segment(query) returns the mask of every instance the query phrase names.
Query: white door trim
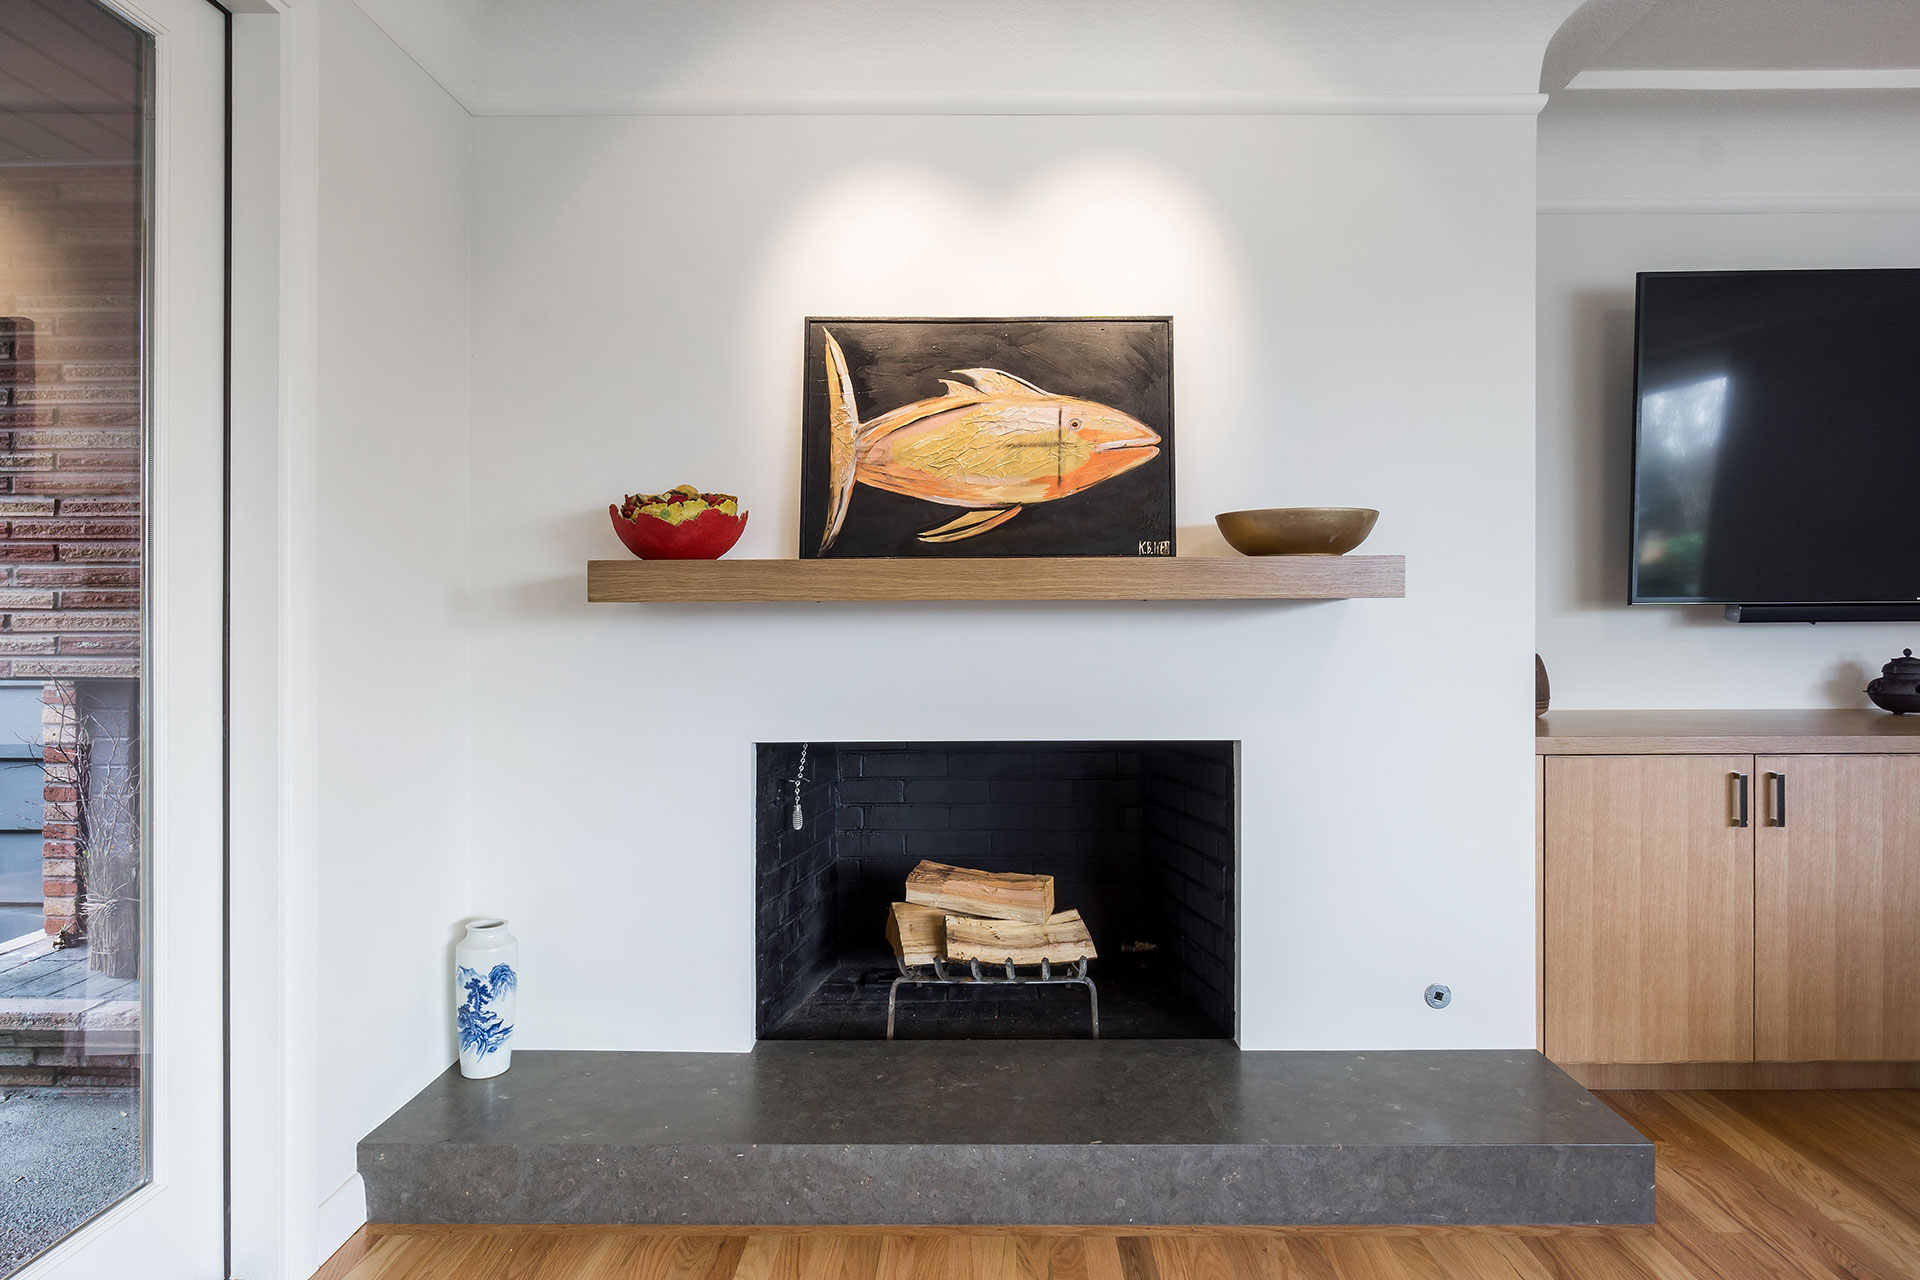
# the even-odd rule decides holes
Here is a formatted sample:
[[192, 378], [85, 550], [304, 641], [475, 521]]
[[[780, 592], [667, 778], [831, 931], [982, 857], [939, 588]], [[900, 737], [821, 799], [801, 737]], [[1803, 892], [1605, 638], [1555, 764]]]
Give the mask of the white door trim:
[[230, 479], [232, 580], [230, 597], [231, 905], [232, 987], [232, 1267], [247, 1280], [305, 1280], [366, 1218], [358, 1175], [340, 1187], [319, 1185], [319, 1137], [312, 1102], [320, 1093], [313, 999], [323, 980], [318, 970], [317, 727], [317, 491], [319, 67], [317, 3], [229, 0], [233, 18], [233, 321]]

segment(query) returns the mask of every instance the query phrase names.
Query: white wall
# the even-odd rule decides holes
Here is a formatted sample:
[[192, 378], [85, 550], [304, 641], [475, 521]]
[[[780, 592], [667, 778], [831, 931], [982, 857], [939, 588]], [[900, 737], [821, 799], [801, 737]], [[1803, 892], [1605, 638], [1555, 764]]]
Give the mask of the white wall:
[[[1533, 123], [1529, 116], [483, 119], [476, 123], [473, 410], [473, 699], [485, 744], [473, 766], [476, 902], [510, 917], [523, 943], [522, 1044], [530, 1047], [739, 1050], [752, 1043], [752, 745], [761, 740], [1186, 737], [1243, 739], [1243, 1045], [1259, 1048], [1519, 1046], [1534, 1038], [1528, 660], [1532, 638]], [[1216, 510], [1267, 504], [1367, 504], [1384, 511], [1368, 550], [1408, 554], [1408, 599], [1299, 605], [587, 606], [584, 561], [621, 555], [604, 511], [623, 492], [688, 482], [741, 494], [753, 520], [736, 556], [795, 555], [801, 322], [807, 314], [1066, 314], [1169, 313], [1176, 317], [1179, 523], [1205, 527]], [[1420, 994], [1434, 980], [1454, 986], [1450, 1010], [1428, 1010]]]
[[1920, 157], [1912, 124], [1916, 95], [1663, 95], [1586, 95], [1569, 111], [1558, 100], [1542, 119], [1539, 254], [1538, 642], [1559, 708], [1714, 708], [1866, 706], [1865, 683], [1902, 646], [1920, 646], [1920, 631], [1905, 624], [1737, 625], [1723, 622], [1719, 607], [1627, 606], [1634, 275], [1637, 271], [1844, 267], [1920, 267]]
[[1760, 209], [1911, 205], [1920, 195], [1920, 91], [1705, 92], [1569, 91], [1557, 95], [1540, 118], [1539, 191], [1545, 207], [1647, 207], [1681, 204], [1694, 208]]
[[320, 1248], [329, 1250], [365, 1210], [354, 1175], [354, 1144], [451, 1061], [450, 942], [456, 921], [471, 911], [469, 863], [467, 592], [471, 559], [466, 545], [471, 139], [468, 115], [348, 0], [320, 0], [318, 8], [317, 385], [311, 483], [311, 640], [317, 830], [314, 899], [289, 902], [293, 914], [312, 910], [316, 956], [306, 1015], [312, 1020], [312, 1102], [295, 1098], [296, 1121], [312, 1125], [313, 1191], [323, 1201]]

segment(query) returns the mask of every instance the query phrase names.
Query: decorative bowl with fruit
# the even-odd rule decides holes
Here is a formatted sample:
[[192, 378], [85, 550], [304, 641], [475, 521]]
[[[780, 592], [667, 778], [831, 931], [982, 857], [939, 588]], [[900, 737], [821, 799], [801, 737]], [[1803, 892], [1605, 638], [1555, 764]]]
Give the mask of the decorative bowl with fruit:
[[704, 492], [684, 483], [663, 494], [627, 495], [621, 504], [610, 504], [609, 511], [614, 529], [625, 546], [636, 556], [645, 559], [718, 559], [734, 546], [745, 528], [749, 514], [739, 510], [736, 496]]

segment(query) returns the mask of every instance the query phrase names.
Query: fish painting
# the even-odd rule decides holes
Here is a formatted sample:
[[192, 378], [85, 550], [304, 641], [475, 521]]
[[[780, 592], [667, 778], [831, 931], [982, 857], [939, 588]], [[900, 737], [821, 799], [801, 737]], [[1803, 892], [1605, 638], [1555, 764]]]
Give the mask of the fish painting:
[[[915, 375], [892, 380], [899, 387], [939, 385], [942, 391], [903, 403], [864, 403], [836, 323], [819, 321], [817, 386], [824, 394], [824, 475], [804, 539], [825, 556], [835, 546], [856, 506], [856, 490], [870, 489], [960, 512], [945, 519], [930, 512], [916, 518], [898, 503], [876, 519], [916, 523], [893, 536], [907, 546], [891, 554], [933, 554], [946, 545], [982, 540], [960, 554], [997, 554], [1007, 535], [987, 538], [1030, 509], [1095, 490], [1160, 459], [1167, 441], [1141, 417], [1168, 383], [1154, 359], [1162, 349], [1132, 333], [1082, 327], [1053, 337], [1017, 330], [1023, 341], [995, 343], [996, 332], [932, 333], [924, 351], [905, 346], [892, 356], [904, 369], [918, 363]], [[1107, 512], [1098, 501], [1052, 527], [1068, 531], [1058, 551], [1029, 544], [1011, 554], [1169, 554], [1171, 547], [1171, 503], [1154, 501], [1171, 480], [1139, 486]], [[1117, 387], [1110, 398], [1142, 401], [1122, 408], [1079, 384], [1077, 360], [1086, 359], [1085, 377]], [[1025, 320], [1014, 325], [1090, 326], [1098, 322]], [[976, 354], [997, 357], [994, 363], [962, 364], [960, 358]], [[862, 350], [871, 369], [876, 345], [870, 337]], [[1069, 378], [1069, 391], [1041, 382]], [[955, 321], [947, 327], [993, 324]], [[941, 322], [916, 322], [937, 331]]]

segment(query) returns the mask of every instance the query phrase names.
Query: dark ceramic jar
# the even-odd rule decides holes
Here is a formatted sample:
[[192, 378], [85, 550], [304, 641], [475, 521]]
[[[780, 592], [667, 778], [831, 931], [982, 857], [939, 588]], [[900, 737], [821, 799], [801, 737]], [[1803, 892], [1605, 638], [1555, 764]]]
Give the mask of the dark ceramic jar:
[[1866, 690], [1870, 698], [1880, 707], [1896, 714], [1920, 711], [1920, 659], [1914, 658], [1912, 649], [1905, 649], [1903, 655], [1885, 663], [1881, 676], [1871, 681]]

